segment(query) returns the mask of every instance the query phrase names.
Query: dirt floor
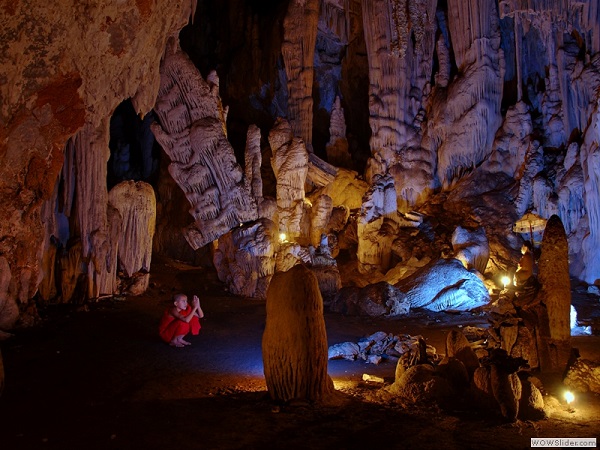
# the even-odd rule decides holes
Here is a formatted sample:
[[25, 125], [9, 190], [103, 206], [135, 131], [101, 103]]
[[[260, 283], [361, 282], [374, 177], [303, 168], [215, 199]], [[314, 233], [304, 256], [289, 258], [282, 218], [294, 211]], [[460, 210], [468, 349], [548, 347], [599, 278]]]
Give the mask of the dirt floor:
[[[125, 449], [359, 449], [372, 448], [401, 449], [530, 449], [532, 437], [600, 437], [600, 397], [594, 394], [580, 395], [571, 409], [558, 400], [560, 386], [551, 380], [544, 384], [549, 418], [535, 422], [504, 423], [498, 416], [458, 408], [443, 411], [431, 405], [408, 406], [379, 396], [381, 386], [362, 382], [363, 373], [383, 377], [387, 385], [394, 381], [395, 362], [385, 361], [378, 365], [358, 361], [330, 360], [329, 372], [344, 401], [338, 406], [314, 407], [304, 404], [277, 406], [268, 398], [262, 367], [261, 341], [265, 320], [265, 302], [228, 295], [212, 269], [199, 269], [164, 260], [153, 263], [150, 290], [141, 297], [112, 298], [78, 308], [53, 306], [39, 311], [44, 320], [40, 327], [18, 330], [12, 338], [1, 343], [5, 369], [5, 389], [0, 399], [0, 449], [5, 450], [53, 449], [60, 450]], [[443, 354], [445, 334], [455, 326], [486, 326], [487, 318], [476, 313], [438, 314], [414, 311], [409, 317], [394, 320], [350, 317], [325, 313], [329, 344], [358, 340], [377, 331], [422, 335]], [[173, 292], [199, 295], [206, 315], [200, 335], [191, 337], [192, 346], [175, 349], [157, 339], [157, 323]], [[600, 360], [600, 336], [574, 337], [573, 344], [587, 358]], [[580, 319], [599, 315], [598, 300], [580, 296], [585, 316], [580, 312]]]

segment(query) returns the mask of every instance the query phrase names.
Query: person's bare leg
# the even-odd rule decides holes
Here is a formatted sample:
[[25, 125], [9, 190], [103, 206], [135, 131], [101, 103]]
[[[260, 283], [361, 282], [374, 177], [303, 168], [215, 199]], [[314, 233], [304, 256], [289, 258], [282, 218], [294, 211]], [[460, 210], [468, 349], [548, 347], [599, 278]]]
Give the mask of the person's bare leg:
[[182, 336], [179, 342], [184, 345], [191, 345], [191, 342], [187, 341], [183, 339], [183, 336]]

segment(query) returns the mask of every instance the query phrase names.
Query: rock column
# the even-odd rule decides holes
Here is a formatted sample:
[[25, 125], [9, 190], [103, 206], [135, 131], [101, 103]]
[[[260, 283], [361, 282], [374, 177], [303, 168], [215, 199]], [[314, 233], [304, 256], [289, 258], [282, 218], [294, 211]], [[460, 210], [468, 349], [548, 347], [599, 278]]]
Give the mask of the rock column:
[[541, 326], [538, 332], [538, 347], [541, 370], [549, 372], [561, 372], [566, 369], [571, 350], [570, 333], [570, 318], [571, 292], [568, 261], [568, 243], [562, 222], [558, 216], [554, 215], [547, 222], [542, 242], [539, 266], [539, 281], [542, 287], [540, 292], [541, 302], [545, 308], [546, 320], [541, 320]]
[[285, 272], [275, 273], [268, 290], [266, 307], [267, 313], [265, 330], [262, 341], [262, 350], [266, 382], [269, 393], [273, 400], [283, 402], [294, 400], [303, 400], [313, 402], [328, 401], [334, 392], [333, 383], [327, 372], [328, 351], [326, 330], [323, 315], [323, 302], [316, 277], [310, 270], [300, 264]]

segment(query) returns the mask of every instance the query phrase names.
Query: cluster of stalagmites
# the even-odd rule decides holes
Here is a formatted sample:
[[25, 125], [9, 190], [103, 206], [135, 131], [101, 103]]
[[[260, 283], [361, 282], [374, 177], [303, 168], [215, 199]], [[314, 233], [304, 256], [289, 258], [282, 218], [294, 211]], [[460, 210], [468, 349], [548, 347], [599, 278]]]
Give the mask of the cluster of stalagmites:
[[[576, 353], [571, 347], [571, 298], [566, 235], [560, 219], [554, 215], [548, 222], [542, 239], [537, 278], [530, 284], [516, 290], [504, 289], [494, 302], [480, 307], [481, 311], [489, 314], [490, 325], [487, 329], [467, 327], [464, 334], [456, 329], [447, 335], [446, 355], [442, 359], [421, 337], [399, 336], [378, 332], [356, 343], [346, 342], [329, 347], [329, 358], [361, 359], [376, 364], [383, 360], [398, 360], [394, 383], [384, 389], [389, 394], [411, 403], [434, 401], [442, 406], [453, 408], [466, 406], [499, 412], [507, 420], [545, 418], [541, 383], [532, 373], [566, 375], [564, 381], [566, 385], [583, 392], [598, 390], [598, 366], [590, 361], [573, 358]], [[380, 316], [386, 313], [384, 303], [370, 307], [379, 307]], [[456, 243], [462, 242], [462, 231], [456, 234]], [[474, 247], [478, 249], [478, 241], [473, 239]], [[479, 258], [473, 258], [472, 263], [476, 265]], [[471, 341], [465, 336], [468, 331]]]

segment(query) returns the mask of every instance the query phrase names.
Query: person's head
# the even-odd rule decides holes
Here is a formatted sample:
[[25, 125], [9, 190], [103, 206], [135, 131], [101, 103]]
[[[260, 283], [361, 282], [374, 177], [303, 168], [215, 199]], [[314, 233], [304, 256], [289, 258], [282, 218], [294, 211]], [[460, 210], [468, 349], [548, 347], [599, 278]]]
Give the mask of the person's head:
[[174, 295], [173, 300], [175, 306], [180, 309], [184, 309], [187, 307], [188, 301], [187, 296], [183, 294], [178, 294]]
[[521, 253], [524, 254], [532, 251], [532, 247], [529, 241], [525, 241], [522, 245], [521, 249]]

